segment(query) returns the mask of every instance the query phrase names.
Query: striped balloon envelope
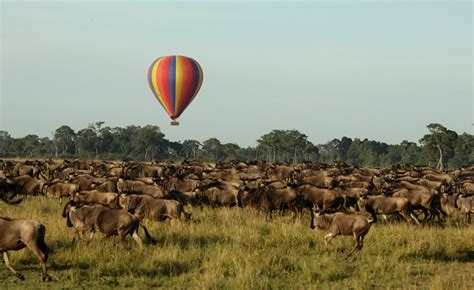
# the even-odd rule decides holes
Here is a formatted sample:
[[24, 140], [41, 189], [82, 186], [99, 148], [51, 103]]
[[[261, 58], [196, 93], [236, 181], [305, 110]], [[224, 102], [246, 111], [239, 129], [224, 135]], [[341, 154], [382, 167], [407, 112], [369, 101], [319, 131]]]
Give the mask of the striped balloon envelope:
[[176, 56], [174, 55], [161, 57], [155, 60], [151, 65], [148, 71], [148, 83], [154, 95], [163, 107], [172, 120], [172, 125], [178, 125], [179, 123], [175, 121], [184, 111], [195, 98], [202, 84], [203, 78], [203, 72], [198, 62], [191, 58], [184, 56]]

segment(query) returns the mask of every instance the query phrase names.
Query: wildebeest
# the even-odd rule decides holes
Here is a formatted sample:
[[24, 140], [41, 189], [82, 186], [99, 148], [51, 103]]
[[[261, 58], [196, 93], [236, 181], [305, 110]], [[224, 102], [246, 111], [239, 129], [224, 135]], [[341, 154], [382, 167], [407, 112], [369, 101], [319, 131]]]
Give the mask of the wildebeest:
[[169, 192], [162, 198], [167, 199], [176, 200], [180, 202], [184, 205], [193, 205], [193, 206], [197, 204], [196, 193], [197, 192], [181, 192], [174, 190], [173, 190]]
[[119, 194], [112, 192], [103, 192], [96, 190], [92, 190], [88, 191], [83, 191], [79, 193], [76, 193], [73, 197], [74, 200], [79, 202], [92, 203], [100, 204], [109, 206], [111, 208], [119, 208], [118, 202], [118, 198]]
[[28, 175], [23, 175], [16, 177], [12, 178], [10, 183], [12, 184], [15, 189], [16, 192], [20, 194], [29, 195], [39, 195], [42, 193], [42, 189], [44, 184], [45, 183], [41, 181]]
[[43, 191], [46, 195], [58, 198], [61, 203], [62, 199], [63, 198], [68, 197], [72, 198], [74, 194], [78, 191], [79, 187], [77, 184], [67, 183], [65, 183], [59, 180], [57, 180], [50, 183], [46, 183], [43, 187]]
[[419, 225], [420, 224], [418, 220], [412, 212], [410, 203], [409, 203], [408, 199], [400, 197], [371, 196], [361, 196], [357, 204], [360, 209], [364, 209], [371, 214], [373, 220], [375, 223], [377, 219], [376, 214], [381, 214], [385, 215], [398, 213], [406, 219], [406, 221], [410, 223], [410, 217], [414, 221]]
[[163, 198], [165, 194], [164, 189], [157, 185], [148, 185], [141, 181], [134, 181], [119, 179], [117, 183], [117, 188], [119, 193], [136, 194], [142, 194], [149, 195], [156, 198]]
[[48, 273], [46, 264], [48, 257], [49, 249], [45, 242], [45, 234], [46, 230], [45, 226], [35, 221], [31, 220], [13, 219], [5, 217], [0, 217], [0, 253], [2, 253], [7, 268], [15, 274], [19, 279], [24, 280], [24, 277], [14, 269], [11, 265], [8, 254], [8, 251], [17, 251], [27, 247], [36, 255], [40, 262], [42, 269], [42, 281], [48, 281], [52, 279]]
[[6, 203], [12, 205], [20, 203], [23, 199], [14, 199], [18, 192], [17, 188], [12, 184], [10, 182], [7, 178], [3, 177], [0, 177], [0, 200], [1, 200]]
[[336, 210], [344, 206], [344, 196], [340, 195], [337, 191], [329, 189], [324, 188], [320, 188], [310, 184], [305, 184], [297, 187], [296, 188], [297, 191], [302, 194], [305, 199], [309, 201], [320, 210], [320, 214], [326, 213], [332, 210]]
[[362, 248], [364, 238], [370, 229], [373, 220], [360, 215], [355, 215], [338, 212], [330, 215], [319, 215], [319, 213], [315, 216], [313, 227], [324, 230], [329, 230], [328, 234], [324, 236], [324, 242], [326, 246], [338, 235], [352, 235], [355, 240], [355, 244], [353, 248], [349, 253], [347, 257], [349, 257], [356, 253], [354, 257], [355, 258]]
[[153, 241], [146, 228], [140, 224], [140, 220], [134, 215], [128, 212], [116, 209], [112, 209], [106, 206], [97, 204], [90, 204], [78, 203], [74, 201], [71, 201], [65, 205], [62, 216], [67, 218], [67, 226], [75, 228], [75, 239], [77, 234], [88, 231], [93, 232], [98, 231], [104, 234], [108, 237], [114, 235], [118, 235], [120, 243], [123, 243], [127, 235], [131, 235], [141, 249], [143, 246], [143, 242], [138, 234], [139, 227], [142, 226], [145, 232], [147, 240]]
[[474, 213], [474, 196], [466, 196], [462, 195], [460, 196], [459, 196], [456, 202], [456, 204], [459, 209], [461, 214], [463, 214], [463, 220], [464, 224], [469, 224], [471, 221], [471, 213]]
[[167, 219], [174, 220], [180, 220], [181, 214], [185, 215], [184, 216], [185, 220], [190, 220], [191, 214], [186, 212], [183, 205], [178, 201], [174, 200], [158, 199], [145, 195], [126, 195], [128, 196], [121, 195], [119, 199], [119, 203], [122, 208], [126, 210], [133, 210], [138, 217], [151, 220], [162, 221]]
[[444, 214], [441, 210], [441, 206], [440, 197], [437, 193], [436, 195], [427, 190], [413, 189], [407, 188], [403, 188], [394, 192], [392, 196], [395, 197], [400, 197], [407, 198], [411, 205], [412, 209], [421, 209], [425, 214], [425, 221], [429, 221], [435, 215], [444, 217]]
[[217, 184], [216, 186], [204, 187], [196, 190], [196, 202], [202, 205], [203, 204], [209, 205], [212, 207], [220, 207], [218, 206], [231, 207], [237, 205], [237, 199], [238, 189], [231, 185], [221, 184]]

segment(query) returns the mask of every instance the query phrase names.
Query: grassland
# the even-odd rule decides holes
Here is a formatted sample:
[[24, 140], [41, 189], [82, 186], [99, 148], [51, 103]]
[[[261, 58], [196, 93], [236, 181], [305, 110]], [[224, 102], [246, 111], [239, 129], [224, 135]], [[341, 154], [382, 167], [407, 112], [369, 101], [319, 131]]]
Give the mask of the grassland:
[[240, 208], [192, 210], [194, 221], [185, 225], [153, 222], [146, 222], [152, 234], [158, 241], [157, 245], [148, 245], [141, 252], [130, 238], [124, 247], [116, 245], [116, 238], [107, 239], [100, 235], [95, 235], [90, 241], [88, 236], [74, 246], [71, 242], [72, 231], [61, 216], [62, 205], [58, 201], [36, 196], [15, 207], [0, 204], [0, 216], [34, 219], [47, 226], [47, 241], [52, 251], [49, 262], [50, 271], [61, 280], [48, 283], [41, 283], [39, 265], [36, 259], [27, 249], [11, 254], [14, 267], [26, 276], [26, 281], [19, 281], [5, 268], [0, 268], [0, 289], [29, 288], [33, 289], [130, 287], [137, 288], [221, 288], [244, 289], [254, 288], [371, 289], [401, 288], [406, 289], [472, 289], [474, 285], [474, 226], [462, 227], [454, 218], [444, 227], [437, 226], [421, 227], [397, 223], [375, 224], [366, 237], [364, 249], [355, 262], [345, 260], [345, 255], [334, 250], [338, 248], [350, 249], [353, 242], [352, 237], [337, 237], [333, 243], [333, 251], [326, 252], [322, 240], [324, 232], [309, 229], [307, 220], [293, 222], [290, 215], [278, 216], [272, 221], [266, 221], [262, 214]]

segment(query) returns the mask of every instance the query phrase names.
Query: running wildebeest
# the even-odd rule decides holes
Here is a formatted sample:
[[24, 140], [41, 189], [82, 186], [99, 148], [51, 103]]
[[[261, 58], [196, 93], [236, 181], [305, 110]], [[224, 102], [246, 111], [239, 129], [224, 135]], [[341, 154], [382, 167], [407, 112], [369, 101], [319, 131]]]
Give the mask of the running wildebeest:
[[347, 214], [339, 212], [331, 215], [322, 215], [316, 214], [313, 226], [323, 230], [329, 230], [328, 234], [324, 236], [324, 242], [326, 246], [338, 235], [353, 235], [355, 240], [355, 244], [353, 248], [348, 254], [347, 258], [354, 254], [354, 260], [363, 247], [363, 239], [370, 229], [371, 225], [374, 221], [363, 216], [359, 215]]
[[132, 210], [139, 219], [147, 219], [151, 220], [162, 221], [167, 219], [180, 221], [181, 216], [183, 213], [185, 221], [191, 220], [191, 213], [187, 213], [184, 209], [183, 204], [176, 200], [156, 199], [150, 196], [144, 195], [120, 195], [119, 200], [119, 205], [126, 210]]
[[8, 251], [17, 251], [27, 247], [38, 257], [42, 268], [42, 281], [50, 281], [51, 279], [47, 271], [46, 263], [48, 258], [49, 250], [44, 240], [46, 230], [45, 226], [35, 221], [31, 220], [13, 219], [5, 217], [0, 217], [0, 253], [2, 253], [7, 268], [17, 277], [22, 280], [24, 280], [24, 276], [17, 272], [11, 265], [8, 254]]
[[91, 232], [99, 231], [109, 237], [113, 235], [119, 235], [119, 242], [123, 244], [127, 235], [131, 235], [141, 249], [143, 246], [143, 242], [139, 236], [138, 232], [140, 225], [144, 230], [147, 241], [154, 241], [145, 227], [140, 222], [140, 221], [136, 215], [120, 210], [110, 208], [101, 204], [79, 203], [72, 200], [65, 205], [62, 216], [67, 218], [67, 227], [75, 227], [75, 234], [74, 241], [77, 234], [88, 231]]

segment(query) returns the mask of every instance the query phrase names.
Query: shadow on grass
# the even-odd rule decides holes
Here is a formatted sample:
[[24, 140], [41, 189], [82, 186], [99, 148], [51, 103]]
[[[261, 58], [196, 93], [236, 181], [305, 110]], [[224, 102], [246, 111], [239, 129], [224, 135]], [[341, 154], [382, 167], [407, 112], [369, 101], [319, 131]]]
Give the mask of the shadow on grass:
[[125, 265], [117, 268], [110, 268], [103, 272], [102, 275], [110, 277], [120, 277], [124, 275], [132, 275], [138, 277], [147, 277], [151, 278], [160, 277], [169, 277], [178, 276], [186, 273], [191, 270], [191, 266], [187, 263], [182, 262], [178, 261], [162, 261], [154, 263], [154, 267], [150, 268], [140, 267], [134, 267], [132, 268]]
[[71, 250], [75, 248], [77, 246], [76, 245], [72, 240], [55, 240], [48, 242], [48, 246], [50, 250], [50, 254], [54, 254], [55, 252], [59, 252], [66, 249]]
[[69, 264], [67, 263], [62, 263], [54, 262], [54, 261], [50, 263], [50, 269], [54, 270], [55, 271], [64, 271], [72, 269], [75, 270], [73, 269], [87, 270], [91, 268], [91, 266], [89, 263], [83, 262], [78, 262]]
[[193, 246], [196, 246], [202, 248], [208, 247], [209, 245], [216, 244], [222, 245], [227, 244], [231, 244], [232, 240], [224, 236], [216, 235], [196, 235], [190, 236], [185, 233], [172, 233], [165, 236], [163, 234], [159, 237], [155, 237], [156, 242], [157, 240], [157, 245], [161, 245], [166, 244], [176, 245], [183, 249], [187, 249]]
[[455, 253], [451, 254], [446, 253], [445, 249], [438, 249], [436, 250], [425, 250], [415, 251], [402, 256], [401, 258], [407, 260], [414, 258], [418, 258], [443, 262], [455, 262], [453, 261], [462, 262], [474, 262], [474, 250], [470, 249], [458, 249]]

